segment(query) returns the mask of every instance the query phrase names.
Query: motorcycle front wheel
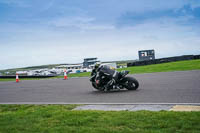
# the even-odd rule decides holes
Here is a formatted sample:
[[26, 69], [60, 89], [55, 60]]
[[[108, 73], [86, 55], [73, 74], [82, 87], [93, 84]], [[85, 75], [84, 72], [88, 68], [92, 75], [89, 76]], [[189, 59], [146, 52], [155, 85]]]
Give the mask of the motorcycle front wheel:
[[123, 77], [125, 78], [121, 81], [123, 82], [125, 88], [129, 90], [135, 90], [139, 87], [139, 83], [135, 78], [131, 77]]
[[94, 82], [92, 82], [92, 84], [93, 88], [94, 88], [100, 91], [103, 91], [103, 88], [99, 87], [98, 88]]
[[94, 82], [92, 82], [92, 86], [96, 89], [98, 90], [99, 89]]

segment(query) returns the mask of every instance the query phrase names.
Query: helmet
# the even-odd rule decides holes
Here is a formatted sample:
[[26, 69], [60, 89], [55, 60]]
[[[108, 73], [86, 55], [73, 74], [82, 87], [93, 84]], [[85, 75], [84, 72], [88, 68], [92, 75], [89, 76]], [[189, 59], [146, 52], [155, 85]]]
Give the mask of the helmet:
[[96, 69], [102, 64], [99, 62], [97, 62], [94, 67]]

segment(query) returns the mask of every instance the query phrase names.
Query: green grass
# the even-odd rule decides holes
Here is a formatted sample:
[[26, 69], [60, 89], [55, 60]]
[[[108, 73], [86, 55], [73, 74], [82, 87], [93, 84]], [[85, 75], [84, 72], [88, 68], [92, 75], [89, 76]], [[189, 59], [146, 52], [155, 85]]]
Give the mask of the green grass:
[[[150, 65], [142, 66], [137, 66], [125, 68], [120, 69], [116, 69], [119, 71], [126, 70], [130, 71], [130, 74], [148, 73], [161, 72], [178, 71], [196, 70], [200, 70], [200, 61], [199, 59], [197, 60], [180, 61], [174, 62], [166, 63]], [[86, 77], [90, 76], [90, 72], [83, 72], [85, 73], [80, 73], [68, 74], [68, 77]], [[13, 81], [16, 79], [0, 79], [0, 81]], [[31, 78], [33, 79], [25, 78], [19, 80], [37, 80], [39, 79]], [[56, 77], [52, 77], [55, 78], [62, 78], [65, 76], [58, 76]]]
[[130, 111], [71, 111], [77, 105], [0, 105], [0, 133], [63, 133], [124, 133], [172, 133], [176, 132], [181, 133], [199, 133], [200, 129], [200, 112], [180, 112], [162, 111], [158, 112], [144, 111], [128, 112]]
[[[84, 72], [82, 73], [71, 73], [66, 76], [70, 77], [86, 77], [90, 76], [90, 72]], [[64, 76], [56, 76], [58, 77], [53, 77], [56, 78], [64, 78]]]
[[124, 70], [129, 70], [131, 74], [138, 73], [148, 73], [161, 72], [178, 71], [196, 70], [199, 70], [200, 68], [200, 60], [189, 60], [187, 61], [180, 61], [167, 63], [157, 64], [142, 66], [138, 66], [130, 67], [123, 69], [118, 69], [119, 71]]
[[91, 73], [89, 72], [85, 72], [81, 73], [74, 73], [67, 75], [70, 77], [86, 77], [90, 76]]
[[[179, 71], [196, 70], [200, 70], [200, 60], [189, 60], [187, 61], [180, 61], [167, 63], [157, 64], [142, 66], [137, 66], [129, 67], [125, 68], [117, 69], [119, 71], [126, 70], [130, 71], [130, 74], [134, 74], [145, 73], [164, 72], [175, 71]], [[90, 73], [83, 73], [79, 74], [73, 74], [72, 77], [86, 76], [90, 76]], [[70, 73], [69, 76], [71, 75]]]

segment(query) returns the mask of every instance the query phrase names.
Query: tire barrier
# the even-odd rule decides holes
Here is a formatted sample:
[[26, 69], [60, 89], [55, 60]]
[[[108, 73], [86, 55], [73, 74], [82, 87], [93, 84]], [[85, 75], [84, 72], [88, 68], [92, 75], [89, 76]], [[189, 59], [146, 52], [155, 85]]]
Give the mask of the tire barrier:
[[127, 63], [127, 67], [134, 66], [141, 66], [154, 64], [158, 64], [170, 62], [180, 61], [187, 60], [200, 59], [200, 55], [182, 55], [184, 56], [179, 56], [164, 58], [156, 59], [152, 60], [138, 61], [133, 62], [129, 63]]

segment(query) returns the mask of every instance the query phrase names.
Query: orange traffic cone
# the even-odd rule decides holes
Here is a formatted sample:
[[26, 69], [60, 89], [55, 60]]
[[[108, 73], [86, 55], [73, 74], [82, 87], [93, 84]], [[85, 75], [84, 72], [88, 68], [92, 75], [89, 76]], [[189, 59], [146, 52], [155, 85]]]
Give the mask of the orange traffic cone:
[[16, 74], [16, 80], [17, 84], [19, 81], [19, 77], [17, 73]]
[[64, 74], [64, 79], [67, 80], [67, 73], [65, 69]]

